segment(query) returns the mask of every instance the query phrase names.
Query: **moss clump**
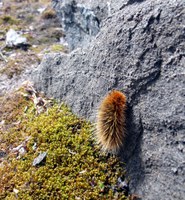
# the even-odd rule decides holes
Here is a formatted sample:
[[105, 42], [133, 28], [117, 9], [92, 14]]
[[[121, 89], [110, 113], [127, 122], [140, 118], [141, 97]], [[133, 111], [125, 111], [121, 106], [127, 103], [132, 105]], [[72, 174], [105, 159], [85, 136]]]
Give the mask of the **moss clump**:
[[[98, 146], [96, 145], [92, 136], [92, 125], [76, 116], [64, 105], [53, 104], [46, 112], [36, 116], [34, 105], [29, 102], [26, 110], [16, 106], [15, 109], [21, 110], [22, 114], [19, 113], [19, 124], [8, 130], [4, 133], [0, 132], [0, 138], [3, 142], [5, 146], [9, 146], [9, 153], [0, 166], [0, 199], [38, 199], [36, 200], [57, 199], [61, 200], [70, 199], [107, 199], [126, 199], [122, 191], [113, 192], [118, 178], [124, 176], [123, 164], [115, 157], [102, 154]], [[47, 156], [45, 162], [35, 167], [32, 164], [34, 159], [42, 152], [47, 152]], [[26, 154], [20, 155], [18, 151], [16, 154], [11, 150], [21, 144], [23, 144]], [[23, 107], [25, 107], [25, 101], [23, 97]]]
[[42, 18], [45, 19], [49, 19], [56, 18], [56, 12], [54, 10], [50, 9], [45, 11], [42, 13]]
[[51, 51], [54, 52], [65, 52], [66, 50], [64, 46], [60, 44], [55, 44], [51, 46]]
[[3, 24], [17, 25], [19, 24], [19, 20], [16, 19], [10, 16], [5, 15], [1, 17], [0, 18], [0, 22]]

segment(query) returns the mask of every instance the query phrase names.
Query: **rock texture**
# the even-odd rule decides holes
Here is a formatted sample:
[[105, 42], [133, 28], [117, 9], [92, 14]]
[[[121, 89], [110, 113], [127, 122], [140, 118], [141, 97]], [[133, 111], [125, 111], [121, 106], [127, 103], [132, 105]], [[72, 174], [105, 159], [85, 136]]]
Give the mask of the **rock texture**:
[[103, 22], [107, 17], [109, 17], [117, 11], [122, 9], [126, 6], [132, 4], [136, 2], [141, 2], [144, 0], [108, 0], [96, 1], [76, 0], [52, 0], [52, 4], [59, 17], [60, 22], [62, 27], [65, 34], [65, 41], [62, 40], [62, 43], [66, 45], [66, 42], [70, 51], [80, 47], [85, 47], [93, 40], [100, 30]]
[[92, 8], [90, 8], [83, 4], [79, 4], [79, 2], [73, 0], [67, 1], [59, 1], [54, 0], [53, 2], [53, 6], [57, 12], [65, 34], [66, 35], [65, 39], [68, 45], [70, 50], [72, 50], [77, 47], [82, 46], [89, 41], [92, 37], [96, 35], [99, 31], [100, 22], [98, 18], [95, 14]]
[[131, 180], [130, 184], [132, 192], [139, 195], [145, 200], [164, 200], [185, 199], [185, 104], [185, 2], [181, 0], [153, 0], [149, 1], [132, 2], [128, 5], [121, 8], [104, 22], [100, 32], [88, 50], [79, 49], [68, 55], [55, 54], [47, 55], [38, 69], [34, 72], [33, 79], [38, 89], [43, 91], [49, 96], [53, 96], [62, 100], [72, 107], [74, 112], [93, 121], [95, 119], [96, 111], [101, 100], [107, 92], [115, 88], [126, 93], [128, 100], [127, 126], [128, 132], [128, 136], [125, 148], [121, 154], [127, 163], [128, 175]]
[[10, 79], [8, 78], [6, 74], [1, 74], [0, 77], [0, 97], [6, 96], [8, 94], [14, 91], [19, 89], [25, 81], [29, 80], [31, 79], [30, 75], [32, 72], [37, 66], [36, 64], [33, 64], [28, 67], [30, 68], [25, 69], [24, 72], [19, 75], [16, 75], [14, 76]]
[[11, 29], [7, 32], [6, 37], [6, 46], [11, 47], [15, 47], [23, 45], [26, 45], [27, 44], [27, 40], [25, 36], [24, 38], [21, 34], [18, 34], [15, 30]]
[[53, 6], [57, 13], [64, 32], [66, 36], [65, 39], [68, 44], [69, 48], [69, 50], [72, 50], [76, 48], [87, 46], [87, 45], [97, 34], [100, 30], [101, 26], [103, 20], [112, 14], [116, 10], [123, 6], [133, 2], [129, 0], [107, 0], [97, 1], [75, 0], [52, 0]]

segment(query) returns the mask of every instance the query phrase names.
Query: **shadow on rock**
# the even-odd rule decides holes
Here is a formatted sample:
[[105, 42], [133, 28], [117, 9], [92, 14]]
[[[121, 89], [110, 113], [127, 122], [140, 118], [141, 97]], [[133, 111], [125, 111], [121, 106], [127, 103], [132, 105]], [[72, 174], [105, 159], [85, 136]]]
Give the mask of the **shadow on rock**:
[[127, 173], [127, 179], [128, 177], [130, 183], [130, 187], [133, 191], [130, 192], [134, 192], [137, 187], [137, 185], [141, 183], [144, 179], [144, 169], [142, 164], [141, 153], [141, 146], [143, 129], [141, 119], [138, 112], [134, 114], [132, 107], [128, 105], [127, 107], [126, 120], [126, 125], [127, 135], [124, 146], [120, 152], [120, 156], [122, 160], [126, 163]]

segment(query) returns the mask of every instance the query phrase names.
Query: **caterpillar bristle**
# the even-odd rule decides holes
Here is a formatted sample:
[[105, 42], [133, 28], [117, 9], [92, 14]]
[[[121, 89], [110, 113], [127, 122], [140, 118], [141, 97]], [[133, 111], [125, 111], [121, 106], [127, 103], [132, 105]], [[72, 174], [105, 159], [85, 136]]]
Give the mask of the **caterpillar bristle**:
[[126, 128], [125, 130], [126, 122], [125, 116], [126, 106], [126, 96], [122, 93], [120, 91], [114, 90], [108, 94], [103, 100], [99, 108], [97, 117], [96, 136], [97, 142], [102, 146], [103, 150], [107, 151], [108, 152], [117, 153], [120, 149], [122, 147], [124, 139], [126, 135]]

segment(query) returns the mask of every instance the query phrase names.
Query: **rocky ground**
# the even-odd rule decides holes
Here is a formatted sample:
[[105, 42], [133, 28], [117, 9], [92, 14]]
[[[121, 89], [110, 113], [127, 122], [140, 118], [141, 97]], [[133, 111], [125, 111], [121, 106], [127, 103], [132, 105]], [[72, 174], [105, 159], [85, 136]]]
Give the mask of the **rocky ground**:
[[50, 0], [31, 0], [27, 1], [19, 0], [5, 0], [0, 3], [0, 96], [19, 86], [29, 75], [31, 70], [36, 67], [40, 62], [45, 53], [52, 52], [67, 52], [67, 49], [61, 42], [64, 34], [56, 16], [56, 12], [52, 9]]

